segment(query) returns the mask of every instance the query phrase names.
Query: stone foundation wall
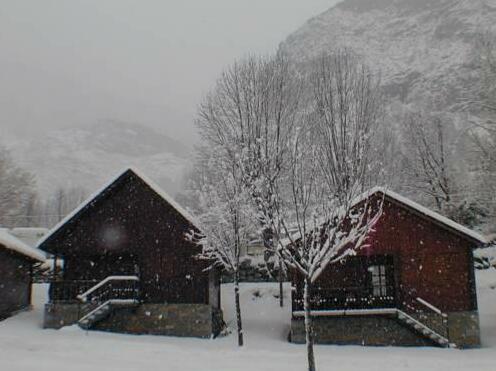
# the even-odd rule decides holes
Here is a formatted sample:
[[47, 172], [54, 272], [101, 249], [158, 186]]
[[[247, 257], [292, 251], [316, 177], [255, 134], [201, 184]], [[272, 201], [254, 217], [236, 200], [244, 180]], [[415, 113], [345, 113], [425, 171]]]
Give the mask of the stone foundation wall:
[[[206, 338], [217, 335], [223, 329], [222, 311], [213, 308], [209, 305], [201, 304], [142, 304], [134, 308], [116, 308], [105, 318], [95, 324], [91, 329], [124, 333], [194, 337]], [[67, 325], [71, 325], [77, 322], [79, 314], [79, 304], [47, 304], [45, 310], [44, 327], [57, 329]]]
[[[316, 344], [348, 344], [382, 346], [392, 345], [401, 346], [432, 346], [437, 344], [422, 336], [408, 326], [397, 320], [396, 315], [361, 316], [331, 316], [314, 318], [313, 323]], [[480, 347], [479, 321], [477, 312], [456, 312], [448, 314], [449, 340], [460, 348]], [[290, 341], [296, 343], [305, 343], [304, 319], [299, 317], [291, 320]]]
[[448, 313], [448, 318], [449, 336], [450, 342], [456, 343], [459, 348], [476, 348], [481, 346], [480, 336], [479, 317], [477, 310], [472, 312], [456, 312]]
[[78, 322], [79, 316], [79, 304], [75, 303], [76, 304], [46, 304], [45, 307], [43, 328], [59, 329], [65, 326], [69, 326], [74, 324]]
[[[395, 319], [395, 315], [379, 315], [375, 316], [338, 316], [318, 317], [314, 318], [313, 323], [315, 338], [315, 343], [320, 344], [359, 345], [388, 346], [388, 345], [411, 346], [421, 346], [434, 345], [431, 341], [418, 336], [415, 332], [402, 324]], [[290, 341], [296, 343], [305, 343], [305, 337], [304, 318], [292, 318], [291, 324]]]

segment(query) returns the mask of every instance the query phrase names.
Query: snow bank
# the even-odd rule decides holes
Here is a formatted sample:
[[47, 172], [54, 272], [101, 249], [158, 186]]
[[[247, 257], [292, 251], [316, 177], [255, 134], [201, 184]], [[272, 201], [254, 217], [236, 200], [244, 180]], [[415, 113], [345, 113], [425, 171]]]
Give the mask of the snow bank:
[[[236, 332], [214, 340], [179, 338], [156, 336], [138, 336], [98, 332], [86, 332], [74, 326], [60, 330], [45, 330], [41, 328], [43, 305], [46, 301], [46, 285], [36, 285], [34, 292], [34, 310], [0, 322], [0, 370], [13, 371], [43, 370], [58, 371], [66, 370], [69, 364], [72, 371], [136, 371], [140, 370], [189, 371], [306, 371], [306, 346], [287, 343], [287, 337], [291, 318], [290, 301], [290, 285], [285, 285], [286, 306], [280, 309], [277, 297], [278, 284], [241, 284], [241, 299], [245, 340], [246, 345], [241, 349], [237, 347]], [[494, 371], [496, 356], [496, 290], [490, 288], [491, 276], [488, 271], [477, 272], [483, 348], [470, 350], [443, 349], [430, 347], [417, 348], [341, 346], [328, 346], [320, 345], [315, 347], [318, 370], [361, 371], [409, 371], [413, 370], [432, 371], [465, 371], [469, 370]], [[234, 329], [235, 323], [233, 296], [233, 285], [222, 285], [222, 303], [226, 321]]]
[[488, 265], [493, 267], [496, 268], [496, 245], [495, 245], [488, 247], [484, 248], [480, 248], [474, 251], [474, 256], [484, 260], [488, 263]]

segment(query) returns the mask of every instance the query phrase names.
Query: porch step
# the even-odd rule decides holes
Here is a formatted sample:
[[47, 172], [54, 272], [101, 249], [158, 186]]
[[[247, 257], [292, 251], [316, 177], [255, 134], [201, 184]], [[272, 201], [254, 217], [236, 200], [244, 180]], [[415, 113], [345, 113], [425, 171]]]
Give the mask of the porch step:
[[115, 307], [133, 307], [138, 305], [140, 303], [136, 300], [132, 299], [128, 299], [124, 300], [115, 299], [113, 300], [109, 300], [99, 305], [81, 318], [79, 319], [78, 324], [80, 327], [86, 330], [90, 329], [94, 324], [104, 319], [113, 311]]
[[398, 309], [398, 319], [426, 337], [427, 337], [439, 345], [443, 347], [454, 347], [454, 344], [450, 344], [448, 339], [438, 333], [424, 324], [415, 319], [409, 315], [405, 313]]
[[77, 323], [83, 328], [87, 329], [91, 328], [94, 324], [108, 316], [115, 307], [129, 307], [138, 305], [139, 301], [139, 278], [136, 276], [109, 276], [96, 284], [92, 287], [77, 296], [79, 300], [83, 303], [81, 308], [82, 315]]

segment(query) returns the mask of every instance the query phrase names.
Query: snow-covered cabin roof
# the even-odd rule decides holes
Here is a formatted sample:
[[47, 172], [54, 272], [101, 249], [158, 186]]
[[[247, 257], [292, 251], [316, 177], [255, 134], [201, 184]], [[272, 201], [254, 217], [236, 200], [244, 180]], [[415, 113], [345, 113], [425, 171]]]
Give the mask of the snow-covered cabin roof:
[[181, 206], [170, 196], [154, 182], [137, 169], [132, 167], [129, 167], [122, 171], [89, 197], [75, 209], [64, 218], [54, 227], [38, 242], [37, 246], [39, 247], [47, 241], [65, 225], [80, 214], [107, 190], [126, 174], [131, 173], [138, 177], [140, 179], [153, 191], [169, 204], [193, 226], [199, 229], [199, 224], [193, 216], [185, 209]]
[[366, 197], [368, 197], [377, 193], [381, 193], [385, 195], [385, 197], [389, 198], [419, 213], [428, 218], [438, 222], [443, 225], [482, 244], [485, 244], [489, 241], [482, 235], [438, 213], [390, 190], [383, 187], [374, 187], [363, 196], [362, 200]]
[[[482, 235], [450, 219], [411, 200], [395, 192], [383, 187], [374, 187], [362, 194], [353, 201], [353, 205], [355, 205], [378, 193], [383, 194], [387, 198], [414, 211], [423, 216], [436, 222], [441, 225], [454, 231], [475, 241], [479, 244], [484, 245], [489, 243], [489, 238], [486, 238]], [[299, 233], [295, 231], [295, 234], [288, 238], [281, 240], [281, 244], [286, 245], [295, 240], [300, 238]]]
[[200, 224], [198, 220], [190, 213], [178, 203], [151, 179], [137, 169], [135, 168], [129, 168], [128, 171], [131, 171], [140, 178], [154, 191], [174, 208], [178, 212], [190, 223], [197, 228], [199, 228]]
[[14, 236], [10, 234], [7, 229], [0, 229], [0, 248], [4, 248], [32, 259], [41, 262], [45, 262], [45, 255], [39, 250], [35, 248], [29, 246]]

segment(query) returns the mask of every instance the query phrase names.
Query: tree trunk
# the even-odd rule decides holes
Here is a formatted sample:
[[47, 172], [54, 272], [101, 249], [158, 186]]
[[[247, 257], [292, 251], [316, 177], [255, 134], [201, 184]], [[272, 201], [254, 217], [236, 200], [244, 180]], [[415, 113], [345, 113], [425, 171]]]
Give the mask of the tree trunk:
[[236, 271], [234, 274], [234, 282], [235, 300], [236, 314], [237, 322], [238, 340], [238, 344], [239, 346], [243, 346], [243, 334], [242, 325], [241, 310], [240, 305], [239, 284], [239, 272]]
[[279, 261], [279, 293], [280, 301], [279, 299], [280, 304], [280, 308], [284, 306], [283, 287], [284, 276], [283, 271], [283, 264], [280, 258]]
[[308, 371], [316, 371], [314, 352], [313, 343], [313, 333], [311, 313], [310, 302], [310, 292], [311, 286], [309, 278], [305, 278], [304, 291], [304, 305], [305, 323], [306, 343], [307, 347], [308, 367]]

